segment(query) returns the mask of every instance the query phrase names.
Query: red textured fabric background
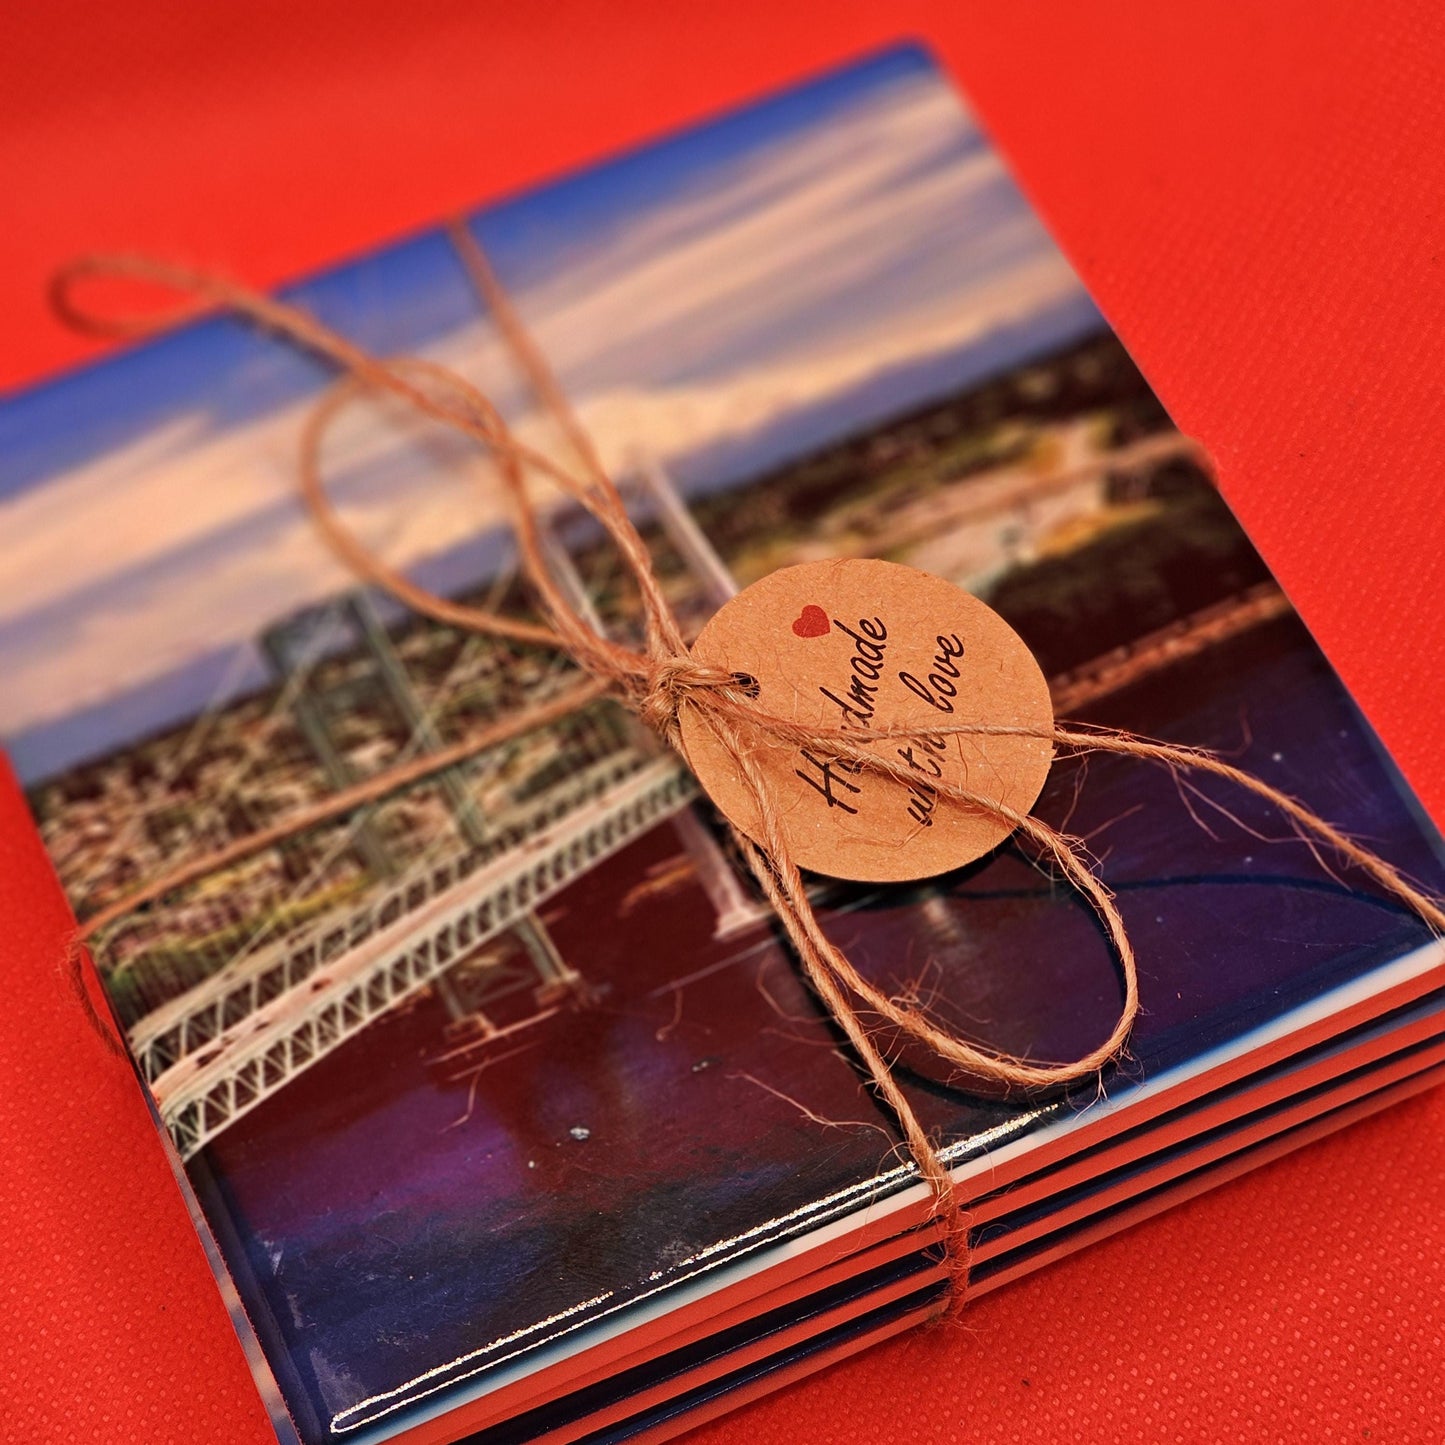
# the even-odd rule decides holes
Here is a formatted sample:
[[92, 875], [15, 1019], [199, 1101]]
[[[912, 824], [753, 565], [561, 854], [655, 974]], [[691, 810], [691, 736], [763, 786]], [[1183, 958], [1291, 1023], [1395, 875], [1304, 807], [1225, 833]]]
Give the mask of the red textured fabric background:
[[[36, 378], [84, 354], [44, 313], [42, 285], [53, 264], [85, 248], [130, 246], [223, 264], [271, 283], [906, 34], [927, 38], [970, 94], [1088, 283], [1184, 428], [1203, 438], [1219, 461], [1227, 493], [1438, 819], [1445, 816], [1445, 762], [1436, 710], [1445, 664], [1443, 473], [1445, 379], [1445, 11], [1433, 3], [1158, 4], [1158, 0], [790, 5], [748, 0], [705, 6], [566, 0], [530, 5], [332, 0], [248, 4], [52, 0], [0, 18], [0, 385]], [[1445, 1097], [1429, 1095], [978, 1304], [962, 1327], [902, 1339], [705, 1430], [704, 1441], [1444, 1440]], [[269, 1438], [252, 1384], [132, 1081], [81, 1025], [56, 971], [67, 912], [11, 789], [0, 793], [0, 1440], [261, 1445]]]

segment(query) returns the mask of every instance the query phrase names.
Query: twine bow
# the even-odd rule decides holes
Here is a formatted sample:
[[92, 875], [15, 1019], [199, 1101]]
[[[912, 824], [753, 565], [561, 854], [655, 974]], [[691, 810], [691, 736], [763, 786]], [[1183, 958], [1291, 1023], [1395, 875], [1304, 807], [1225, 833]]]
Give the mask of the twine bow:
[[[939, 781], [937, 794], [1003, 822], [1041, 859], [1055, 867], [1097, 912], [1115, 952], [1123, 983], [1123, 1005], [1110, 1034], [1084, 1056], [1069, 1062], [1036, 1061], [1000, 1052], [945, 1031], [911, 1002], [889, 995], [866, 979], [826, 935], [789, 853], [771, 786], [758, 767], [748, 740], [759, 736], [818, 751], [909, 783], [908, 768], [862, 745], [915, 736], [907, 727], [865, 729], [806, 724], [760, 709], [741, 677], [696, 661], [655, 575], [649, 550], [550, 368], [517, 317], [470, 230], [458, 222], [450, 232], [467, 271], [538, 397], [562, 430], [581, 467], [577, 473], [520, 440], [485, 395], [456, 373], [423, 359], [379, 359], [294, 307], [213, 274], [133, 256], [88, 257], [56, 276], [51, 295], [59, 315], [81, 330], [113, 336], [146, 334], [205, 310], [226, 309], [335, 365], [342, 377], [314, 408], [301, 433], [300, 492], [318, 530], [345, 568], [412, 609], [456, 629], [552, 648], [566, 654], [593, 680], [582, 691], [620, 698], [650, 731], [679, 752], [681, 714], [694, 710], [727, 750], [754, 799], [761, 822], [756, 840], [733, 829], [736, 844], [795, 949], [810, 984], [845, 1034], [897, 1124], [933, 1201], [933, 1213], [946, 1241], [955, 1309], [962, 1301], [968, 1277], [968, 1222], [954, 1199], [954, 1180], [900, 1086], [864, 1014], [883, 1019], [965, 1077], [1012, 1089], [1055, 1089], [1098, 1073], [1124, 1050], [1140, 1006], [1135, 954], [1118, 909], [1082, 843], [984, 793]], [[421, 587], [385, 563], [344, 525], [325, 493], [320, 464], [323, 436], [341, 409], [364, 397], [388, 396], [478, 444], [498, 464], [522, 566], [550, 626], [455, 602]], [[531, 489], [536, 477], [548, 478], [598, 522], [626, 566], [641, 602], [644, 646], [635, 650], [601, 634], [568, 596], [547, 562]], [[1063, 751], [1115, 753], [1219, 778], [1272, 803], [1304, 839], [1321, 841], [1421, 917], [1438, 934], [1445, 934], [1445, 911], [1382, 859], [1350, 839], [1296, 800], [1209, 752], [1156, 742], [1126, 732], [1058, 726], [1044, 736]], [[171, 288], [196, 302], [169, 316], [100, 317], [77, 304], [75, 285], [92, 277], [123, 277]], [[243, 846], [189, 861], [87, 920], [71, 952], [72, 979], [92, 1020], [114, 1047], [85, 992], [80, 947], [125, 914], [245, 851]], [[251, 842], [264, 847], [356, 805], [356, 788], [274, 826]], [[533, 729], [569, 698], [521, 712], [472, 742], [472, 753]], [[933, 735], [1040, 736], [1030, 729], [941, 722], [928, 727]]]

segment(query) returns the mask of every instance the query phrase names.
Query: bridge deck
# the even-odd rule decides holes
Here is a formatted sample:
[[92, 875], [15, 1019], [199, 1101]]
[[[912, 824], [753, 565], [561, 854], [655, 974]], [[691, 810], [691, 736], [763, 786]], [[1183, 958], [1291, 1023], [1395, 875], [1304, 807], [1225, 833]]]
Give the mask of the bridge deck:
[[1264, 583], [1100, 656], [1075, 671], [1050, 679], [1050, 690], [1057, 716], [1064, 717], [1165, 667], [1194, 656], [1252, 628], [1292, 612], [1288, 600], [1274, 582]]
[[644, 767], [646, 756], [627, 747], [587, 767], [560, 783], [494, 817], [486, 844], [460, 847], [450, 854], [417, 867], [372, 897], [339, 912], [335, 910], [278, 941], [246, 954], [140, 1019], [129, 1033], [131, 1048], [146, 1078], [153, 1082], [183, 1058], [201, 1048], [373, 932], [408, 915], [485, 864]]
[[680, 762], [670, 757], [653, 761], [603, 795], [578, 808], [341, 955], [322, 964], [309, 977], [270, 1000], [214, 1040], [166, 1069], [151, 1086], [184, 1158], [384, 1012], [515, 923], [584, 872], [690, 802], [695, 795], [695, 783]]

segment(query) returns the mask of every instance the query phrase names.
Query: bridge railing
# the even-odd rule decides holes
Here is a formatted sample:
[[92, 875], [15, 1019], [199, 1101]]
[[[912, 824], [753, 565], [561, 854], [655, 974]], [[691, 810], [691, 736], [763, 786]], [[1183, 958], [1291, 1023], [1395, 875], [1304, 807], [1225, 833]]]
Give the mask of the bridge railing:
[[310, 981], [269, 999], [243, 1027], [228, 1030], [166, 1070], [154, 1083], [154, 1096], [183, 1156], [187, 1158], [241, 1116], [460, 959], [519, 922], [526, 914], [648, 829], [687, 806], [697, 792], [692, 777], [675, 757], [645, 758], [634, 774], [585, 804], [567, 812], [520, 847], [502, 854], [434, 900], [424, 916], [412, 924], [404, 917], [315, 972]]
[[238, 954], [222, 969], [138, 1021], [130, 1032], [131, 1045], [146, 1079], [153, 1082], [165, 1071], [319, 969], [466, 880], [478, 870], [631, 776], [647, 763], [646, 756], [625, 745], [557, 784], [496, 816], [484, 842], [461, 846], [443, 858], [424, 861], [366, 899], [332, 910], [280, 940]]

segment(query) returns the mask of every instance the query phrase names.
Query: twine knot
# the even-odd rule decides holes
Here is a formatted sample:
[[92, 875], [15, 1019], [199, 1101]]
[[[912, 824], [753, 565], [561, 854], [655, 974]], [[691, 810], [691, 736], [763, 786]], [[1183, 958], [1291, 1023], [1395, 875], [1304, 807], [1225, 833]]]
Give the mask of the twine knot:
[[679, 714], [684, 704], [706, 694], [722, 694], [735, 703], [756, 694], [756, 683], [749, 676], [699, 662], [686, 652], [667, 654], [649, 660], [634, 705], [641, 720], [671, 746], [678, 749], [680, 742]]

